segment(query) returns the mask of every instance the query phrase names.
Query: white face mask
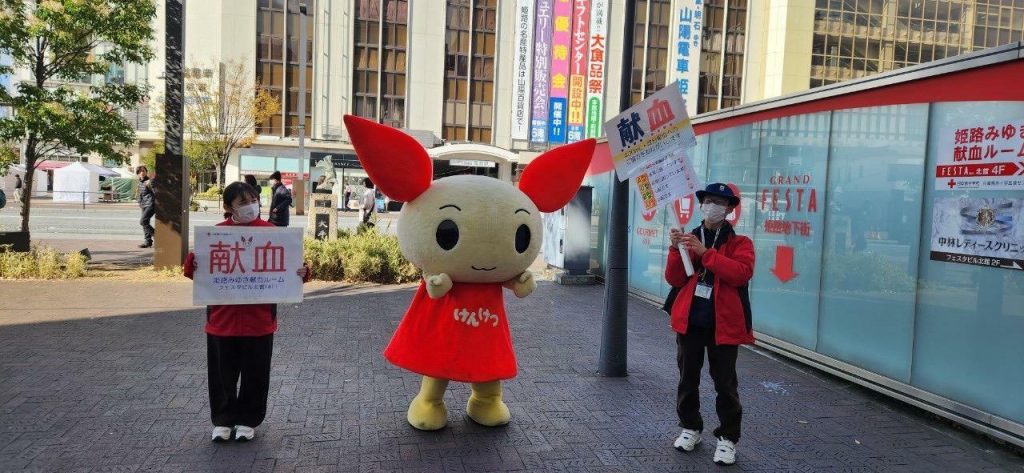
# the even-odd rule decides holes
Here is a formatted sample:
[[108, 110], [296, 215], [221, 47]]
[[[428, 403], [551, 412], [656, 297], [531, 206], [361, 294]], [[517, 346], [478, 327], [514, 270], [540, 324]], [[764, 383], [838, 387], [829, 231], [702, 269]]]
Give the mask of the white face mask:
[[233, 210], [233, 218], [237, 223], [247, 224], [255, 220], [259, 215], [260, 208], [258, 203], [249, 203]]
[[721, 205], [709, 202], [701, 204], [701, 210], [704, 217], [707, 222], [714, 225], [723, 221], [727, 213], [727, 208]]

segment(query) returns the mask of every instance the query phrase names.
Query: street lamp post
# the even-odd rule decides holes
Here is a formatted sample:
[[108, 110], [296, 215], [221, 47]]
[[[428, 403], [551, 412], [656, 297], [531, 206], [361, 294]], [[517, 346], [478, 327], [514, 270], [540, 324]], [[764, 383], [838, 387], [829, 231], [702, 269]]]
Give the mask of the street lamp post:
[[[629, 200], [629, 181], [620, 181], [613, 175], [610, 217], [608, 229], [608, 245], [604, 312], [599, 364], [599, 374], [610, 377], [623, 377], [627, 375], [628, 268], [628, 234], [627, 227]], [[620, 89], [620, 112], [630, 107], [630, 88], [633, 58], [633, 35], [636, 1], [624, 1], [625, 31], [623, 38], [623, 56]]]
[[[297, 174], [297, 181], [302, 183], [297, 190], [304, 194], [304, 171], [306, 157], [305, 150], [306, 99], [307, 77], [307, 22], [308, 18], [307, 13], [307, 4], [304, 2], [299, 2], [299, 9], [300, 15], [299, 75], [298, 118], [298, 123], [299, 133], [298, 138], [299, 158]], [[296, 206], [299, 214], [304, 213], [302, 202]], [[304, 200], [304, 195], [299, 195], [300, 202]]]

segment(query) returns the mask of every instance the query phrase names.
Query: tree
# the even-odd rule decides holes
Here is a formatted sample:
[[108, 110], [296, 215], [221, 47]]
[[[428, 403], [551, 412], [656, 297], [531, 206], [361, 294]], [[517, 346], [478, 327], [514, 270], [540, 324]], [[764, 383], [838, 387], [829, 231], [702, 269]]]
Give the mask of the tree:
[[257, 137], [255, 126], [280, 113], [281, 103], [267, 90], [256, 82], [253, 75], [242, 62], [229, 62], [220, 66], [217, 74], [203, 74], [186, 76], [185, 85], [184, 128], [186, 140], [192, 143], [193, 149], [205, 153], [212, 153], [217, 169], [217, 185], [223, 187], [225, 168], [233, 149], [250, 147]]
[[[145, 99], [146, 89], [133, 84], [114, 84], [70, 86], [69, 82], [80, 82], [107, 73], [112, 65], [146, 62], [154, 56], [149, 44], [153, 38], [152, 21], [157, 10], [152, 0], [0, 0], [0, 53], [10, 57], [12, 65], [0, 67], [0, 73], [10, 73], [16, 68], [27, 70], [30, 79], [17, 84], [14, 92], [0, 89], [0, 102], [13, 107], [14, 115], [0, 119], [0, 140], [24, 143], [25, 188], [32, 189], [35, 168], [57, 152], [68, 151], [83, 155], [96, 154], [123, 162], [129, 158], [125, 148], [134, 145], [136, 138], [132, 127], [120, 114], [121, 110], [135, 107]], [[23, 199], [21, 231], [28, 232], [32, 199]]]
[[[189, 168], [189, 178], [192, 185], [190, 186], [193, 195], [199, 191], [197, 188], [198, 176], [201, 173], [215, 168], [217, 164], [217, 155], [213, 153], [201, 143], [190, 140], [186, 140], [184, 144], [184, 153], [188, 160]], [[140, 156], [140, 164], [151, 170], [156, 169], [156, 155], [165, 153], [165, 144], [163, 140], [155, 141], [153, 148]]]

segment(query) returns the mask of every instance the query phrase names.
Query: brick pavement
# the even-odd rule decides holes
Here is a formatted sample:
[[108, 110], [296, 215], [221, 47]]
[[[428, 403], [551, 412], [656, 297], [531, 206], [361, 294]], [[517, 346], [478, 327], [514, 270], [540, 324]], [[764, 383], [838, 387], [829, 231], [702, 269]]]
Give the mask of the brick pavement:
[[[505, 385], [513, 423], [494, 430], [475, 425], [463, 415], [468, 388], [455, 382], [448, 394], [450, 427], [435, 433], [416, 432], [405, 423], [405, 408], [418, 386], [418, 377], [389, 366], [380, 355], [413, 289], [314, 284], [308, 288], [306, 303], [282, 307], [275, 351], [268, 418], [254, 443], [217, 445], [209, 442], [202, 310], [187, 308], [188, 283], [164, 281], [139, 285], [91, 282], [0, 283], [3, 316], [0, 320], [0, 471], [226, 471], [715, 471], [711, 437], [692, 455], [670, 448], [677, 429], [674, 417], [674, 341], [663, 313], [640, 301], [630, 301], [630, 376], [621, 380], [595, 376], [603, 288], [567, 288], [544, 283], [530, 299], [508, 301], [521, 369], [520, 376]], [[746, 417], [736, 471], [1024, 471], [1024, 459], [983, 438], [961, 433], [914, 410], [814, 371], [749, 350], [740, 350], [739, 371]], [[14, 292], [55, 293], [76, 284], [92, 284], [92, 288], [65, 291], [69, 294], [102, 291], [110, 301], [54, 302], [79, 309], [48, 314], [26, 296], [13, 297]], [[713, 392], [706, 388], [701, 406], [710, 427], [714, 425]], [[133, 295], [141, 301], [139, 313], [121, 316]]]

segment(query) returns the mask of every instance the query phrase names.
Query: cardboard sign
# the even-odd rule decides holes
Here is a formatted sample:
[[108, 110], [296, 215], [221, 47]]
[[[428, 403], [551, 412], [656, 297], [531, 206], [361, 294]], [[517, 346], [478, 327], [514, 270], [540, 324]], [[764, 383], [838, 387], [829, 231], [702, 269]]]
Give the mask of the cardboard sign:
[[301, 228], [289, 228], [231, 226], [197, 227], [195, 231], [195, 252], [196, 268], [193, 280], [193, 305], [228, 305], [274, 303], [297, 303], [303, 300], [303, 281], [296, 273], [303, 265], [303, 236]]
[[669, 85], [605, 123], [604, 128], [619, 181], [635, 177], [644, 172], [649, 163], [671, 157], [696, 145], [696, 139], [677, 83]]

